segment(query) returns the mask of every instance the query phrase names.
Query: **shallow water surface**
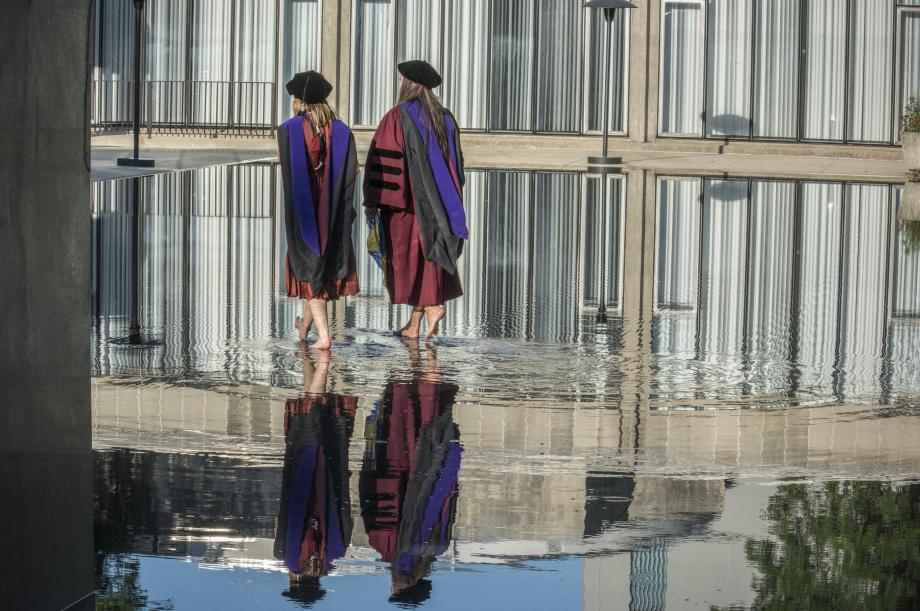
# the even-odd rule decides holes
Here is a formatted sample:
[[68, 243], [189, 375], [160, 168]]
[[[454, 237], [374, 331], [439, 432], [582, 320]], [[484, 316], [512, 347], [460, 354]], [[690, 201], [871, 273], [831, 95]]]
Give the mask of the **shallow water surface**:
[[93, 398], [97, 509], [97, 575], [103, 608], [230, 609], [396, 607], [538, 609], [763, 608], [910, 608], [920, 603], [920, 492], [920, 250], [896, 215], [904, 191], [900, 185], [667, 176], [638, 172], [602, 179], [573, 173], [471, 171], [466, 193], [472, 235], [461, 268], [466, 296], [449, 305], [443, 336], [432, 342], [411, 343], [392, 336], [407, 311], [388, 305], [377, 269], [363, 253], [364, 227], [355, 228], [362, 294], [334, 310], [335, 349], [326, 358], [297, 343], [293, 322], [301, 304], [284, 296], [279, 172], [270, 164], [245, 164], [94, 185]]

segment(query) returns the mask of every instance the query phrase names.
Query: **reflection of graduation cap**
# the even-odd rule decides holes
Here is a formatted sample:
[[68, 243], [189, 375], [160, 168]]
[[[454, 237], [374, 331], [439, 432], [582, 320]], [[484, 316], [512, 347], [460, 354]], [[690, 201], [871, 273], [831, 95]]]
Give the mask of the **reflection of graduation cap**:
[[323, 75], [313, 70], [305, 72], [297, 73], [286, 85], [286, 89], [290, 95], [297, 97], [307, 104], [317, 104], [325, 101], [333, 90], [333, 86], [327, 81]]
[[302, 577], [297, 580], [292, 582], [288, 591], [285, 591], [282, 595], [287, 598], [297, 602], [304, 608], [309, 608], [315, 603], [321, 600], [325, 595], [325, 590], [321, 587], [319, 578]]
[[419, 606], [431, 597], [432, 587], [431, 581], [427, 579], [420, 579], [414, 584], [391, 595], [388, 601], [398, 606], [404, 608], [413, 608]]
[[429, 88], [435, 88], [441, 85], [442, 81], [441, 75], [428, 63], [422, 60], [412, 60], [398, 64], [397, 68], [400, 73], [409, 80]]

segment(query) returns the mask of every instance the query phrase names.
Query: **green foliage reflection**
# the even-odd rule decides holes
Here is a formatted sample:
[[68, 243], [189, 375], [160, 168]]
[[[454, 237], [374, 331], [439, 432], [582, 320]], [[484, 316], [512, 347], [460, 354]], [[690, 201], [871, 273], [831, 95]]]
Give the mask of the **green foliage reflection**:
[[749, 540], [746, 544], [746, 556], [760, 571], [753, 585], [757, 595], [754, 607], [766, 609], [914, 609], [920, 605], [920, 486], [899, 487], [887, 482], [830, 482], [820, 486], [797, 484], [783, 486], [770, 500], [764, 516], [770, 523], [771, 539]]

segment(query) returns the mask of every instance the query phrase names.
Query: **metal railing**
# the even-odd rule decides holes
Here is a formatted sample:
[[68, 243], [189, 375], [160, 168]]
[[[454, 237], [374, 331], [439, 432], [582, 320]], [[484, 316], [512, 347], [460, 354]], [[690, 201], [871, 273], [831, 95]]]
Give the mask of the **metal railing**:
[[[141, 125], [149, 137], [152, 133], [167, 134], [251, 137], [272, 136], [278, 124], [278, 106], [276, 102], [276, 84], [268, 82], [182, 81], [141, 81]], [[132, 126], [134, 80], [93, 80], [91, 127], [93, 133], [106, 133], [130, 130]]]

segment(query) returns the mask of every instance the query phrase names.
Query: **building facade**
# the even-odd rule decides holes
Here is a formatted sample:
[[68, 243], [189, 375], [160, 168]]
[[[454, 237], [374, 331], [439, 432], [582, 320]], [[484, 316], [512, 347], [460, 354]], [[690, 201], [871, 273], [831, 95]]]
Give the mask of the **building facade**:
[[[336, 86], [333, 102], [340, 114], [357, 127], [372, 127], [395, 101], [398, 82], [395, 64], [409, 58], [426, 58], [442, 72], [446, 81], [439, 92], [465, 130], [500, 133], [592, 135], [603, 125], [604, 20], [600, 11], [583, 9], [580, 0], [148, 0], [143, 78], [153, 82], [145, 92], [146, 118], [158, 124], [270, 126], [285, 118], [287, 98], [282, 85], [295, 70], [320, 69]], [[618, 12], [612, 31], [610, 132], [634, 143], [669, 140], [674, 147], [700, 140], [888, 145], [899, 144], [899, 116], [909, 96], [920, 95], [920, 0], [638, 0], [638, 9]], [[133, 5], [122, 0], [95, 0], [96, 53], [94, 116], [96, 123], [125, 119], [130, 101], [124, 81], [132, 81]]]

